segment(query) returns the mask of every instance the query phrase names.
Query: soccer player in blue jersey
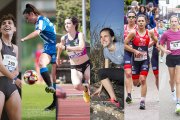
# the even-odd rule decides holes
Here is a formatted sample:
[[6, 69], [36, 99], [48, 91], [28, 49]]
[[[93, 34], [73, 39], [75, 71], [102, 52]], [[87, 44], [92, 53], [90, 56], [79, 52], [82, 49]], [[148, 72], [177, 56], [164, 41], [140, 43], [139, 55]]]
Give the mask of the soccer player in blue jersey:
[[[39, 59], [40, 73], [45, 82], [47, 86], [45, 89], [47, 93], [48, 92], [54, 93], [53, 98], [54, 98], [53, 103], [48, 107], [44, 109], [47, 110], [51, 110], [55, 109], [56, 105], [55, 85], [56, 77], [56, 34], [55, 29], [53, 23], [51, 23], [49, 19], [41, 15], [39, 11], [32, 5], [30, 4], [26, 4], [26, 7], [23, 13], [24, 17], [26, 20], [26, 21], [35, 25], [35, 30], [31, 33], [25, 37], [21, 39], [21, 41], [25, 41], [33, 38], [38, 36], [39, 35], [42, 39], [44, 43], [44, 50]], [[48, 70], [47, 65], [51, 63], [52, 65], [52, 72], [53, 84], [52, 84]]]

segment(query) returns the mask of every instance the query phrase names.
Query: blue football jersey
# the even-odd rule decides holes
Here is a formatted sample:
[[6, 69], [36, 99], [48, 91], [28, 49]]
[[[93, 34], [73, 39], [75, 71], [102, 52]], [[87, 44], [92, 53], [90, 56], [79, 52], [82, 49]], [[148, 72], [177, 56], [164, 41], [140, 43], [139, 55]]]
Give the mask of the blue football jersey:
[[51, 23], [49, 19], [43, 16], [39, 16], [35, 26], [35, 30], [41, 30], [40, 34], [39, 34], [42, 39], [43, 39], [44, 45], [44, 52], [49, 52], [47, 53], [51, 52], [49, 53], [55, 53], [56, 51], [56, 34], [55, 29], [53, 23]]

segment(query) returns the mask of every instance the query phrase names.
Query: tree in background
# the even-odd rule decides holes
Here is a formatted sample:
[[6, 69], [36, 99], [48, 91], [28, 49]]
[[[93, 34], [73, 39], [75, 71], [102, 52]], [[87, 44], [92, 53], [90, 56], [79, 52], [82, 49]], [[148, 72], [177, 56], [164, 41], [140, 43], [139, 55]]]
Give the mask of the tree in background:
[[[58, 34], [63, 34], [64, 28], [64, 21], [66, 18], [67, 17], [72, 16], [76, 16], [79, 20], [80, 25], [78, 26], [82, 26], [82, 0], [56, 0], [56, 7], [57, 5], [56, 11], [57, 9], [56, 14], [56, 30]], [[90, 0], [86, 0], [86, 22], [87, 28], [86, 26], [87, 32], [87, 40], [90, 40]], [[82, 28], [79, 28], [79, 30], [82, 30]]]

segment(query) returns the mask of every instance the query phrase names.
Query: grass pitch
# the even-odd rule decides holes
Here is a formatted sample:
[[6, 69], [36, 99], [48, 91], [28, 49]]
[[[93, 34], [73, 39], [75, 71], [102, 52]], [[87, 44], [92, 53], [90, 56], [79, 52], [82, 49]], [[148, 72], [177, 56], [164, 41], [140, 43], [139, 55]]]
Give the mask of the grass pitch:
[[44, 108], [50, 105], [52, 101], [53, 97], [53, 94], [47, 93], [46, 93], [44, 89], [45, 89], [45, 85], [41, 85], [37, 84], [31, 85], [24, 84], [23, 86], [22, 93], [22, 119], [25, 120], [55, 120], [56, 118], [56, 111], [44, 111]]

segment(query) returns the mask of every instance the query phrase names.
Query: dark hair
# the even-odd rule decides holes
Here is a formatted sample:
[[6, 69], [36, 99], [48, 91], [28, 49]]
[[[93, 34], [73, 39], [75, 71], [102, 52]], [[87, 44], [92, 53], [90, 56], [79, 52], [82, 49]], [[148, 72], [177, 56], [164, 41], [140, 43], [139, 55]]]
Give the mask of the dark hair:
[[[100, 31], [100, 35], [103, 31], [108, 31], [111, 37], [115, 37], [114, 32], [111, 28], [104, 28]], [[116, 42], [116, 39], [114, 39], [113, 42]]]
[[1, 19], [0, 20], [0, 25], [2, 25], [2, 22], [6, 20], [12, 20], [15, 26], [16, 26], [16, 21], [13, 15], [11, 14], [7, 14], [9, 15], [3, 15]]
[[140, 13], [142, 13], [142, 11], [140, 10], [143, 8], [144, 8], [144, 12], [143, 13], [147, 13], [146, 12], [146, 7], [144, 5], [140, 5], [139, 12]]
[[141, 14], [137, 17], [137, 21], [139, 17], [144, 17], [146, 22], [147, 22], [147, 17], [143, 14]]
[[133, 13], [135, 16], [136, 18], [136, 13], [134, 11], [130, 10], [127, 14], [127, 16], [131, 13]]
[[157, 6], [156, 8], [155, 6], [153, 10], [152, 9], [152, 14], [155, 15], [156, 10], [158, 10]]
[[26, 4], [26, 7], [24, 11], [23, 10], [23, 14], [30, 14], [32, 12], [36, 15], [41, 15], [41, 14], [34, 6], [30, 4]]
[[128, 11], [131, 10], [131, 6], [128, 6], [127, 9]]
[[70, 19], [72, 22], [74, 26], [75, 24], [75, 30], [78, 31], [78, 29], [79, 21], [77, 17], [73, 16], [72, 17], [68, 17], [65, 19]]

